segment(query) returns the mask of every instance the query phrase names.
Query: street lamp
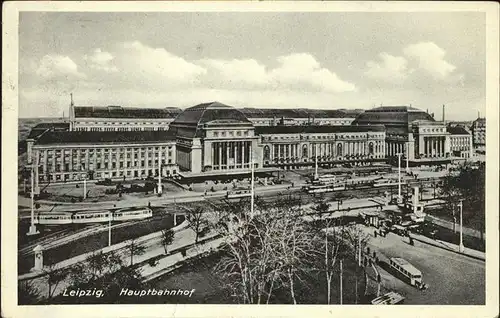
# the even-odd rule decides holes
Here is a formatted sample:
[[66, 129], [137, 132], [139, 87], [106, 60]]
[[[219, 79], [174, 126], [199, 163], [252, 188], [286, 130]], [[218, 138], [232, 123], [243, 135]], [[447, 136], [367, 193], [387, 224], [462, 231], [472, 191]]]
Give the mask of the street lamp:
[[410, 172], [409, 165], [409, 142], [406, 142], [406, 172], [408, 173]]
[[461, 199], [458, 205], [460, 208], [460, 239], [459, 248], [459, 252], [464, 252], [463, 237], [463, 200]]
[[33, 235], [39, 234], [39, 232], [36, 228], [36, 226], [34, 220], [34, 167], [35, 167], [33, 163], [31, 163], [30, 166], [31, 191], [31, 224], [29, 228], [29, 230], [27, 234], [28, 236]]
[[86, 183], [87, 176], [85, 176], [83, 182], [83, 199], [85, 200], [87, 196], [87, 192]]
[[398, 159], [398, 203], [400, 203], [402, 202], [401, 193], [401, 159], [402, 153], [397, 153]]

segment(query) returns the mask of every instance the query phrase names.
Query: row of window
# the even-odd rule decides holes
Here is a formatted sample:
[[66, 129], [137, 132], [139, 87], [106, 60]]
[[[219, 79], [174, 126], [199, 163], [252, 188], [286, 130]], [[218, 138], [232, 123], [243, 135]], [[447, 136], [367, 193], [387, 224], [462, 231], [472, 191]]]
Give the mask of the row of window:
[[439, 132], [444, 133], [445, 131], [445, 129], [443, 128], [424, 128], [420, 131], [425, 132]]
[[[143, 160], [131, 162], [133, 161], [122, 162], [124, 161], [116, 162], [95, 162], [95, 167], [93, 162], [88, 163], [88, 169], [91, 170], [97, 169], [98, 170], [104, 169], [105, 170], [109, 169], [124, 168], [125, 166], [128, 168], [144, 167], [146, 161]], [[56, 172], [64, 171], [85, 170], [87, 169], [87, 163], [83, 162], [79, 164], [74, 162], [72, 166], [71, 163], [58, 163], [53, 166]], [[147, 160], [148, 167], [153, 165], [158, 166], [158, 160]], [[169, 164], [173, 164], [172, 159], [166, 160], [168, 161], [162, 160], [162, 165]], [[52, 165], [47, 163], [46, 168], [49, 173], [52, 169]], [[39, 166], [39, 172], [43, 174], [43, 166]]]
[[[120, 153], [119, 155], [115, 153], [111, 153], [111, 157], [108, 153], [103, 154], [97, 153], [96, 157], [94, 153], [89, 153], [88, 157], [94, 159], [94, 155], [98, 160], [104, 159], [106, 160], [111, 158], [113, 160], [120, 159], [124, 159], [124, 154]], [[64, 153], [64, 160], [71, 160], [71, 158], [78, 160], [78, 159], [84, 160], [88, 155], [81, 153], [79, 158], [77, 153], [69, 154], [71, 153]], [[165, 154], [161, 154], [157, 152], [149, 152], [148, 157], [153, 158], [157, 158], [166, 156]], [[139, 158], [143, 159], [147, 157], [145, 152], [139, 153], [134, 153], [134, 160]], [[59, 161], [63, 159], [63, 155], [62, 157], [60, 153], [55, 155], [55, 159]], [[54, 154], [48, 152], [47, 159], [50, 160], [54, 159]], [[167, 157], [172, 157], [173, 152], [171, 150], [167, 152]], [[126, 159], [130, 159], [132, 155], [129, 151], [126, 154]], [[43, 151], [40, 155], [40, 158], [43, 159], [45, 158]]]
[[110, 122], [107, 121], [105, 122], [90, 121], [80, 122], [76, 122], [75, 125], [87, 126], [88, 125], [104, 125], [108, 126], [113, 125], [161, 125], [167, 125], [173, 121], [173, 118], [172, 120], [159, 122], [151, 122], [131, 121]]
[[105, 131], [109, 132], [116, 131], [164, 131], [168, 130], [168, 126], [164, 126], [166, 127], [129, 127], [125, 128], [121, 127], [77, 127], [72, 130], [76, 131]]
[[[227, 136], [233, 137], [236, 136], [247, 136], [249, 135], [249, 131], [228, 131], [227, 134]], [[215, 131], [213, 133], [213, 137], [226, 137], [226, 132], [226, 131], [219, 132]]]
[[[80, 153], [84, 154], [88, 152], [89, 154], [93, 154], [94, 152], [99, 153], [109, 153], [113, 154], [126, 152], [129, 153], [133, 151], [137, 153], [143, 153], [147, 151], [151, 154], [152, 151], [158, 151], [161, 149], [158, 147], [136, 148], [127, 147], [129, 148], [103, 148], [87, 149], [89, 148], [82, 149], [58, 149], [54, 150], [48, 149], [46, 150], [49, 155], [55, 153], [56, 155], [60, 155], [63, 152], [67, 154], [71, 153], [76, 154], [80, 150]], [[168, 150], [172, 150], [173, 146], [168, 146]], [[44, 149], [40, 150], [41, 154], [44, 154]], [[162, 152], [166, 148], [162, 146]]]
[[[335, 137], [339, 138], [352, 139], [357, 139], [366, 138], [366, 135], [299, 135], [287, 135], [285, 136], [262, 136], [262, 140], [284, 140], [305, 139], [321, 139], [325, 140], [334, 139]], [[377, 138], [383, 138], [383, 135], [372, 135], [368, 137]]]
[[[335, 146], [334, 147], [331, 143], [328, 149], [331, 154], [336, 147], [336, 156], [342, 156], [344, 152], [350, 152], [349, 146], [345, 147], [340, 143]], [[289, 154], [289, 148], [287, 147], [280, 148], [278, 145], [274, 145], [274, 157], [282, 156], [288, 157], [292, 150]], [[301, 152], [302, 157], [308, 157], [310, 152], [312, 156], [316, 156], [316, 147], [312, 146], [311, 148], [307, 145], [303, 145], [302, 148], [302, 154]], [[372, 155], [375, 151], [380, 152], [382, 147], [380, 146], [377, 147], [372, 141], [368, 145], [368, 154]], [[271, 155], [270, 154], [271, 148], [267, 144], [264, 148], [264, 160], [269, 160]], [[318, 149], [318, 153], [320, 152]]]

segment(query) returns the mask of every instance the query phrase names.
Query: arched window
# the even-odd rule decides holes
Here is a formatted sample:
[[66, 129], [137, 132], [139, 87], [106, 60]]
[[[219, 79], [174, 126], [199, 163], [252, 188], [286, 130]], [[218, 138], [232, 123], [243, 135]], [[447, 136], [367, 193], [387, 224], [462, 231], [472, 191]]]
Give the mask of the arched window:
[[308, 147], [307, 145], [303, 145], [302, 152], [302, 157], [308, 157]]
[[374, 152], [374, 147], [373, 142], [370, 142], [369, 145], [369, 154], [373, 154]]
[[267, 144], [264, 148], [264, 160], [269, 160], [270, 158], [270, 148]]
[[342, 156], [343, 154], [342, 144], [338, 143], [340, 144], [337, 144], [337, 156]]

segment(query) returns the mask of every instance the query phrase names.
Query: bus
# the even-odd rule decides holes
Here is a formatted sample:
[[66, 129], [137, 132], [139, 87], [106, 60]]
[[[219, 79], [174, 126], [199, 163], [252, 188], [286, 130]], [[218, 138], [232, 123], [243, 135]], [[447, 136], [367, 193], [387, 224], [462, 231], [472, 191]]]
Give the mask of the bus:
[[421, 271], [416, 268], [403, 258], [391, 258], [389, 264], [392, 269], [396, 271], [405, 278], [407, 282], [409, 282], [411, 286], [422, 287], [422, 275]]

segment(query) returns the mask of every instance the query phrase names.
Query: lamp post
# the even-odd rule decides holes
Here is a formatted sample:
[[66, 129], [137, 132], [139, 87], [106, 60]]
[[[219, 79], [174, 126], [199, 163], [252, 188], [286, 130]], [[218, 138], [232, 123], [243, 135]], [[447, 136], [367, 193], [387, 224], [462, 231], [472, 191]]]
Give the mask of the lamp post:
[[113, 213], [110, 209], [109, 214], [109, 218], [108, 235], [108, 246], [111, 246], [112, 244], [111, 233], [112, 221], [112, 217]]
[[87, 198], [87, 194], [86, 179], [87, 178], [85, 175], [83, 182], [83, 198], [84, 200]]
[[30, 194], [31, 200], [31, 226], [30, 224], [29, 230], [27, 234], [28, 236], [33, 235], [39, 234], [39, 232], [36, 228], [36, 226], [34, 220], [34, 164], [32, 163], [30, 164], [31, 174], [31, 178], [30, 176], [31, 182], [31, 196]]
[[406, 142], [406, 172], [408, 173], [410, 172], [409, 165], [409, 142]]
[[400, 203], [402, 202], [401, 193], [401, 159], [402, 153], [399, 153], [397, 154], [398, 158], [398, 202]]
[[251, 154], [251, 183], [250, 188], [251, 186], [250, 193], [251, 191], [250, 213], [250, 217], [253, 218], [254, 210], [254, 162], [253, 151]]
[[464, 252], [463, 237], [463, 200], [461, 199], [458, 205], [460, 208], [460, 239], [459, 248], [459, 252]]

